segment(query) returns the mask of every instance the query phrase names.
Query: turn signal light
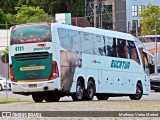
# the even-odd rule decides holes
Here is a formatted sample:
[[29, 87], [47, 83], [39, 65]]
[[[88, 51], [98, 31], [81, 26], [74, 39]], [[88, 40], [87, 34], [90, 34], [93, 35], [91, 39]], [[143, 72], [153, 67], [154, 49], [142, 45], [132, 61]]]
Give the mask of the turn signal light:
[[11, 81], [13, 82], [17, 82], [15, 76], [14, 78], [14, 74], [13, 69], [11, 64], [10, 66], [10, 71]]
[[49, 79], [52, 80], [58, 77], [59, 77], [59, 73], [57, 63], [58, 62], [54, 61], [52, 63], [52, 72]]

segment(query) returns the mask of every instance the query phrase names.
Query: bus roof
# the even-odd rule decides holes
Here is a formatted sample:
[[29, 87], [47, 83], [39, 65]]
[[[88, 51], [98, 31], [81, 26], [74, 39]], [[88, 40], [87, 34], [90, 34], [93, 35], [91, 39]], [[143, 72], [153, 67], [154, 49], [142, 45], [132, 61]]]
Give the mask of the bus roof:
[[119, 38], [131, 40], [134, 40], [134, 36], [130, 34], [122, 32], [110, 30], [106, 30], [92, 27], [88, 27], [84, 28], [87, 29], [89, 31], [93, 30], [92, 31], [94, 30], [94, 33], [96, 33], [101, 35], [105, 35], [111, 37]]
[[54, 26], [58, 28], [59, 27], [65, 28], [68, 29], [76, 30], [85, 32], [92, 33], [100, 35], [104, 35], [105, 36], [118, 38], [123, 39], [132, 40], [130, 41], [135, 41], [136, 40], [134, 36], [130, 34], [116, 31], [110, 30], [105, 30], [97, 28], [92, 27], [88, 27], [84, 28], [70, 25], [63, 24], [57, 23], [52, 23]]

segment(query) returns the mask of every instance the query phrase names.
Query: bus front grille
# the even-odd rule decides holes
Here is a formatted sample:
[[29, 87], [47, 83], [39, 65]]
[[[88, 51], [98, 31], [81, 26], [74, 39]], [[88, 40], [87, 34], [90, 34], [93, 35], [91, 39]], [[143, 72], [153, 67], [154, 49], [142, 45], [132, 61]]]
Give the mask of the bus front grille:
[[18, 61], [23, 61], [30, 60], [34, 60], [47, 59], [49, 55], [49, 53], [47, 52], [36, 52], [32, 53], [27, 53], [15, 54], [15, 60]]

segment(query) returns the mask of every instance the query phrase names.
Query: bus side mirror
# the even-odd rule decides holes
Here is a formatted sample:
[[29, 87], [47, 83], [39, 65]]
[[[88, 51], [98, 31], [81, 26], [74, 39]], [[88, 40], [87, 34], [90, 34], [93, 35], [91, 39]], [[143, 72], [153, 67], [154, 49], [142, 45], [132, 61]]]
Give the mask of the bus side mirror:
[[4, 63], [9, 63], [9, 55], [8, 54], [4, 54], [1, 58], [1, 61]]

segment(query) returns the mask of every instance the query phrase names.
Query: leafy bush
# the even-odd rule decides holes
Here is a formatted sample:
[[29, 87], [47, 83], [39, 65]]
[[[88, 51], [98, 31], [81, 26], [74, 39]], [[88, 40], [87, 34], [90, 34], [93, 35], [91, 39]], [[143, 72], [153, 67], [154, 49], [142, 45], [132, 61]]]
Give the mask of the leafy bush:
[[10, 21], [7, 17], [5, 13], [4, 13], [2, 9], [0, 9], [0, 29], [6, 29], [6, 22], [7, 24], [11, 22]]
[[[16, 21], [16, 23], [21, 23], [36, 22], [51, 22], [52, 20], [51, 16], [50, 18], [49, 15], [46, 13], [45, 13], [43, 9], [40, 9], [40, 7], [34, 7], [30, 6], [28, 7], [23, 5], [22, 7], [18, 7], [16, 8], [17, 10], [17, 14], [15, 15]], [[10, 16], [10, 18], [14, 18], [14, 16]]]

